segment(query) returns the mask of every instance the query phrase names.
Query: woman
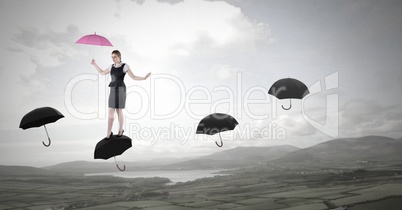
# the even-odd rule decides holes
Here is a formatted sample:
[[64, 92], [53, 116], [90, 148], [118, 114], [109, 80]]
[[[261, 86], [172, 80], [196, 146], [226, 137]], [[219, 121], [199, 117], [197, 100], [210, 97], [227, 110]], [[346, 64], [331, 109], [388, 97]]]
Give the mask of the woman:
[[126, 87], [124, 81], [124, 77], [126, 73], [134, 80], [145, 80], [149, 77], [151, 73], [149, 73], [144, 77], [135, 76], [131, 70], [129, 66], [121, 61], [121, 54], [118, 50], [114, 50], [111, 55], [114, 64], [110, 65], [108, 69], [102, 70], [97, 64], [93, 58], [91, 63], [97, 70], [101, 75], [105, 75], [110, 73], [112, 80], [109, 85], [110, 89], [109, 101], [108, 102], [109, 106], [108, 115], [108, 126], [106, 139], [108, 139], [114, 134], [111, 132], [112, 128], [114, 119], [115, 111], [117, 112], [119, 123], [119, 127], [118, 136], [121, 137], [124, 131], [123, 128], [124, 118], [122, 110], [125, 108], [126, 94]]

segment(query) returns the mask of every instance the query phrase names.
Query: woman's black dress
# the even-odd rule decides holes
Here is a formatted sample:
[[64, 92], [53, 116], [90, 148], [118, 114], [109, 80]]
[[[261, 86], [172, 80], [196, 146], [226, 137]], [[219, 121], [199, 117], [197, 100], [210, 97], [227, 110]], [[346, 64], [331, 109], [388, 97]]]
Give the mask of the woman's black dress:
[[109, 102], [109, 108], [123, 109], [125, 108], [126, 96], [126, 87], [124, 82], [124, 78], [126, 73], [123, 71], [125, 64], [124, 62], [120, 67], [116, 68], [112, 64], [110, 75], [111, 73], [111, 81], [109, 85], [110, 89]]

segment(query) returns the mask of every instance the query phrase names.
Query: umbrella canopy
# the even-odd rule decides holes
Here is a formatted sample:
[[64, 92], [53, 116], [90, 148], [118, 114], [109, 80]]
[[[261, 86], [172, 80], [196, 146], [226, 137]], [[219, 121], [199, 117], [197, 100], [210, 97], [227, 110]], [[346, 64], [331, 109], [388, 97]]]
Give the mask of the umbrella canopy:
[[[116, 136], [118, 135], [114, 135], [109, 137], [109, 139], [105, 138], [98, 142], [95, 148], [94, 155], [94, 159], [104, 159], [106, 160], [112, 157], [114, 157], [122, 154], [128, 149], [132, 147], [132, 140], [128, 137], [124, 135], [120, 137]], [[120, 168], [116, 162], [116, 164], [117, 168], [122, 171], [126, 170], [125, 169], [125, 165], [123, 169]]]
[[[304, 98], [308, 93], [309, 95], [309, 91], [306, 85], [300, 81], [296, 79], [292, 78], [285, 78], [277, 81], [271, 86], [268, 92], [268, 94], [270, 94], [278, 98], [278, 99], [300, 99]], [[283, 109], [288, 110], [291, 108], [291, 100], [290, 101], [290, 107], [288, 108], [283, 107], [283, 104], [282, 107]]]
[[113, 46], [109, 40], [102, 36], [96, 34], [96, 31], [94, 34], [86, 35], [82, 37], [78, 40], [77, 39], [76, 44], [97, 45], [98, 46]]
[[[79, 44], [81, 44], [97, 46], [113, 46], [109, 40], [102, 36], [96, 34], [96, 31], [94, 34], [86, 35], [82, 37], [74, 43]], [[94, 56], [94, 46], [92, 49], [93, 53], [93, 58]]]
[[51, 107], [40, 107], [42, 108], [37, 108], [24, 115], [20, 123], [19, 127], [25, 130], [26, 129], [34, 127], [39, 127], [44, 125], [47, 124], [55, 122], [59, 119], [64, 117], [59, 111]]
[[196, 134], [202, 134], [213, 135], [217, 133], [219, 133], [219, 134], [221, 142], [220, 146], [217, 142], [215, 142], [219, 148], [223, 146], [223, 142], [219, 132], [222, 132], [232, 130], [238, 125], [238, 123], [235, 118], [227, 114], [221, 113], [213, 113], [203, 118], [199, 123], [197, 129]]
[[51, 123], [55, 122], [60, 119], [64, 117], [59, 111], [51, 107], [40, 107], [42, 108], [38, 108], [31, 111], [22, 117], [24, 118], [21, 119], [20, 126], [18, 126], [24, 130], [30, 128], [44, 126], [45, 129], [48, 137], [49, 143], [47, 144], [46, 145], [43, 141], [42, 143], [46, 146], [50, 146], [50, 140], [47, 130], [45, 125]]

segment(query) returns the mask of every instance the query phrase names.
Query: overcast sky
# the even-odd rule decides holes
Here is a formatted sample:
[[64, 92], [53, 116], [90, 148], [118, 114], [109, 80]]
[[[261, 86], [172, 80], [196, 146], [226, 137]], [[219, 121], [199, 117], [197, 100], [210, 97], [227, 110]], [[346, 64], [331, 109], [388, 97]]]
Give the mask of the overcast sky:
[[[397, 138], [402, 138], [402, 111], [401, 107], [402, 73], [402, 2], [397, 0], [340, 0], [336, 1], [322, 0], [255, 0], [251, 1], [241, 0], [213, 1], [201, 0], [169, 0], [63, 1], [41, 0], [34, 1], [0, 0], [0, 81], [1, 87], [0, 164], [42, 166], [77, 160], [93, 161], [93, 151], [96, 143], [106, 135], [107, 122], [106, 118], [109, 76], [100, 76], [90, 62], [93, 56], [101, 68], [107, 68], [112, 62], [110, 54], [115, 48], [122, 52], [122, 61], [129, 64], [134, 74], [142, 76], [151, 71], [152, 75], [147, 81], [133, 81], [127, 76], [125, 80], [128, 92], [125, 114], [125, 134], [133, 139], [133, 147], [118, 158], [124, 161], [135, 161], [174, 157], [194, 157], [240, 146], [269, 146], [285, 144], [303, 147], [338, 138], [371, 135], [381, 135]], [[227, 113], [236, 118], [239, 124], [234, 131], [222, 133], [224, 148], [217, 148], [214, 142], [219, 137], [194, 134], [197, 124], [205, 116], [215, 112]], [[40, 143], [47, 139], [43, 127], [24, 130], [19, 128], [20, 119], [32, 109], [48, 105], [60, 111], [66, 117], [46, 126], [53, 141], [48, 149]], [[279, 100], [266, 93], [275, 81], [286, 77], [296, 78], [308, 86], [311, 92], [304, 100], [292, 100], [292, 109], [286, 112], [279, 107], [289, 105], [289, 100]], [[114, 47], [98, 47], [74, 44], [81, 37], [95, 32], [109, 39]], [[118, 133], [117, 119], [112, 132]]]

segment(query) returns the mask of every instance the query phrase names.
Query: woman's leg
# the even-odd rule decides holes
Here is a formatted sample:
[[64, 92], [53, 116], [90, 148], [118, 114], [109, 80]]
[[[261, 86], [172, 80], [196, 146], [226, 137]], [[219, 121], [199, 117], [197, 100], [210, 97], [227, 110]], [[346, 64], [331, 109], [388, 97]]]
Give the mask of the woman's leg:
[[109, 137], [113, 126], [114, 119], [115, 109], [113, 108], [109, 108], [108, 115], [108, 122], [107, 137]]
[[123, 109], [117, 109], [117, 112], [119, 124], [119, 132], [118, 134], [120, 135], [122, 130], [123, 130], [124, 117], [123, 113]]

